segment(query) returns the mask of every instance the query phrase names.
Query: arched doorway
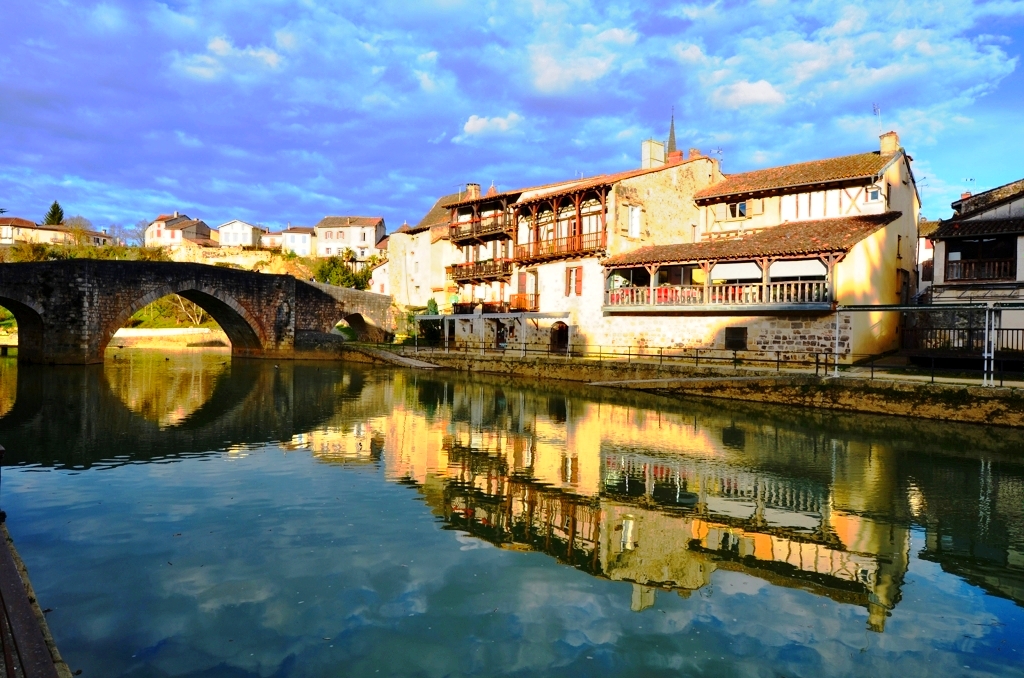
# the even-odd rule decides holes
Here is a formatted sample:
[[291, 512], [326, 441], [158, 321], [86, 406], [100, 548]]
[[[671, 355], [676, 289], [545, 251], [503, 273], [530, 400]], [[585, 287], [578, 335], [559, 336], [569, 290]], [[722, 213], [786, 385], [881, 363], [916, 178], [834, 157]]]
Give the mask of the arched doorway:
[[565, 353], [569, 346], [569, 328], [567, 324], [559, 321], [553, 324], [551, 328], [550, 350], [554, 353]]

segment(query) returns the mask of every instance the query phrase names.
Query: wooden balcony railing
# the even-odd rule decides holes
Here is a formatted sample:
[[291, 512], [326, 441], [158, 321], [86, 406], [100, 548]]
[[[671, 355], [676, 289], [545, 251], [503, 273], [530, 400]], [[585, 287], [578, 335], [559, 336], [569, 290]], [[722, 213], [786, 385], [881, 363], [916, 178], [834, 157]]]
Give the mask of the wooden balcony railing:
[[791, 282], [714, 285], [706, 287], [702, 285], [662, 286], [653, 288], [647, 287], [627, 287], [605, 291], [605, 305], [617, 307], [646, 306], [760, 305], [815, 303], [830, 303], [828, 284], [825, 280]]
[[534, 261], [559, 258], [579, 254], [597, 252], [605, 249], [607, 243], [606, 232], [589, 233], [517, 245], [515, 249], [515, 260], [520, 261]]
[[453, 310], [453, 314], [458, 315], [470, 315], [474, 313], [476, 308], [479, 304], [478, 302], [456, 302], [452, 304]]
[[1017, 272], [1016, 259], [992, 259], [988, 260], [973, 260], [947, 261], [945, 275], [945, 281], [988, 281], [1015, 280]]
[[507, 259], [495, 259], [491, 260], [452, 265], [447, 268], [447, 278], [457, 282], [466, 282], [507, 277], [511, 275], [513, 266], [512, 261]]
[[512, 310], [526, 312], [536, 312], [539, 308], [539, 295], [534, 293], [517, 293], [510, 296], [510, 306]]
[[511, 221], [505, 213], [475, 218], [467, 221], [453, 222], [449, 224], [449, 237], [452, 242], [463, 240], [480, 238], [497, 234], [503, 234], [508, 232]]

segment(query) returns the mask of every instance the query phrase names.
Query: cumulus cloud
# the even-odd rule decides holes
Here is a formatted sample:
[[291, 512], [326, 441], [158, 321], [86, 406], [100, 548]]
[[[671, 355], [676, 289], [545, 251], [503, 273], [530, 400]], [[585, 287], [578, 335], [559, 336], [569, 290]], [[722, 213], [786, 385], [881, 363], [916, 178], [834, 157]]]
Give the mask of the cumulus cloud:
[[521, 116], [514, 112], [509, 112], [505, 117], [483, 117], [472, 114], [462, 128], [465, 135], [478, 135], [494, 133], [503, 133], [508, 132], [515, 128], [522, 120]]
[[756, 82], [742, 81], [718, 88], [712, 93], [711, 100], [717, 107], [724, 108], [737, 109], [752, 106], [775, 106], [785, 103], [785, 96], [766, 80], [760, 80]]

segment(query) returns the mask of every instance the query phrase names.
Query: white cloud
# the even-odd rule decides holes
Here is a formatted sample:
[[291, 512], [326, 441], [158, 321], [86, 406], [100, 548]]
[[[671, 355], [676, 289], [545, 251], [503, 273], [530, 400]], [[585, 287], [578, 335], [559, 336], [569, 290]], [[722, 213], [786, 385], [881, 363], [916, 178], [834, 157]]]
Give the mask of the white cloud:
[[681, 62], [685, 64], [695, 64], [704, 62], [707, 58], [702, 50], [697, 44], [678, 43], [672, 47], [672, 54]]
[[215, 36], [208, 41], [206, 54], [175, 55], [174, 66], [181, 72], [192, 77], [205, 80], [213, 80], [226, 75], [241, 78], [252, 77], [257, 71], [277, 71], [282, 65], [282, 55], [267, 47], [252, 47], [236, 48], [228, 38], [221, 36]]
[[462, 128], [465, 135], [478, 135], [494, 133], [505, 133], [511, 131], [522, 121], [522, 117], [513, 111], [504, 117], [483, 117], [472, 114]]
[[737, 109], [746, 107], [763, 105], [768, 106], [777, 106], [785, 103], [785, 96], [766, 80], [760, 80], [756, 82], [742, 81], [726, 86], [720, 87], [714, 91], [711, 97], [712, 102], [719, 108]]
[[90, 13], [90, 21], [97, 27], [103, 30], [114, 31], [118, 31], [126, 25], [126, 21], [120, 8], [104, 3], [95, 6]]

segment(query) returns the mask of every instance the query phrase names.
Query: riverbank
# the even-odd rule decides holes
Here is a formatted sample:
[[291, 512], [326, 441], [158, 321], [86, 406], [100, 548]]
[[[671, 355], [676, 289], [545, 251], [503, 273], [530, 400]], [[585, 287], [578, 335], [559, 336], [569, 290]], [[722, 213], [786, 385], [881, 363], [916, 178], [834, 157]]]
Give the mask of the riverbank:
[[[116, 332], [108, 345], [108, 349], [120, 349], [135, 348], [158, 349], [174, 351], [199, 348], [230, 349], [230, 343], [225, 333], [219, 329], [201, 328], [122, 328]], [[0, 335], [0, 346], [18, 347], [18, 334]]]
[[[477, 355], [434, 352], [416, 356], [440, 367], [463, 371], [579, 382], [601, 387], [639, 391], [681, 398], [712, 398], [789, 405], [818, 409], [888, 415], [1011, 427], [1024, 427], [1024, 389], [1019, 386], [991, 387], [939, 381], [933, 383], [910, 377], [899, 378], [888, 375], [882, 378], [848, 375], [838, 376], [800, 372], [689, 366], [638, 362], [628, 363], [564, 357], [537, 356], [521, 358], [504, 355]], [[363, 362], [375, 362], [374, 358], [352, 346], [343, 352], [344, 359]]]

